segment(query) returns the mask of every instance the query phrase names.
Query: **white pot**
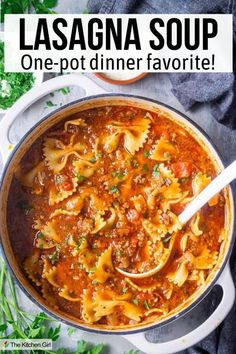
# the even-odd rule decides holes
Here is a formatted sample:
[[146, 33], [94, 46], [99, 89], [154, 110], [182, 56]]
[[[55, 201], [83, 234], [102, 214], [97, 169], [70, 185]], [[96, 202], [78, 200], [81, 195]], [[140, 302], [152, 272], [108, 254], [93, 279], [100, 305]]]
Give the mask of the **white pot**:
[[[16, 261], [10, 244], [6, 222], [6, 211], [8, 192], [14, 170], [20, 160], [31, 144], [42, 134], [52, 126], [71, 114], [86, 109], [111, 104], [130, 104], [150, 110], [161, 109], [170, 114], [172, 118], [191, 132], [206, 149], [214, 161], [219, 172], [224, 168], [220, 157], [205, 133], [185, 116], [172, 108], [159, 102], [141, 97], [123, 94], [109, 94], [88, 78], [82, 75], [75, 75], [71, 74], [57, 77], [43, 83], [37, 87], [33, 88], [19, 99], [8, 111], [0, 123], [0, 148], [5, 165], [0, 192], [1, 209], [0, 214], [0, 227], [1, 241], [4, 253], [9, 266], [23, 291], [35, 302], [46, 311], [61, 321], [84, 330], [111, 335], [117, 334], [123, 336], [141, 350], [150, 354], [164, 354], [177, 352], [191, 346], [200, 341], [216, 328], [224, 319], [232, 307], [235, 296], [235, 291], [228, 263], [229, 258], [234, 242], [233, 235], [234, 207], [231, 188], [227, 188], [228, 202], [226, 220], [226, 228], [227, 238], [223, 255], [219, 261], [219, 266], [213, 273], [204, 289], [200, 291], [187, 301], [189, 302], [176, 309], [160, 322], [141, 325], [134, 328], [112, 330], [79, 323], [74, 319], [48, 307], [37, 292], [29, 283], [22, 273]], [[28, 107], [45, 95], [60, 88], [68, 86], [79, 86], [85, 90], [85, 97], [56, 110], [43, 119], [26, 134], [15, 148], [9, 140], [9, 131], [12, 124], [19, 115]], [[223, 294], [220, 304], [205, 322], [182, 337], [162, 343], [157, 344], [148, 342], [145, 337], [145, 330], [165, 325], [184, 315], [200, 303], [217, 283], [222, 288]]]

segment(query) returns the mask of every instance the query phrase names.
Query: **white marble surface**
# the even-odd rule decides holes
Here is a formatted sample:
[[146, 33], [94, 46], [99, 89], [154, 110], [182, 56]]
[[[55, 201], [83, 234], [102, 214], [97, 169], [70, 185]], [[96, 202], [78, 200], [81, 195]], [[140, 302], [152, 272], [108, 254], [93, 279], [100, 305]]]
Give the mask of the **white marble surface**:
[[[128, 86], [119, 86], [107, 85], [100, 81], [91, 74], [89, 76], [108, 91], [119, 92], [125, 92], [153, 98], [168, 104], [183, 112], [184, 112], [182, 107], [171, 92], [171, 85], [166, 74], [151, 74], [139, 82]], [[216, 123], [211, 117], [208, 105], [202, 105], [192, 112], [187, 114], [205, 130], [213, 140], [227, 162], [229, 162], [236, 158], [236, 132], [232, 132], [228, 129]], [[83, 90], [73, 88], [68, 96], [57, 92], [53, 98], [49, 96], [42, 99], [27, 110], [22, 117], [19, 117], [12, 128], [10, 136], [15, 142], [31, 127], [41, 118], [52, 110], [46, 106], [46, 101], [50, 100], [58, 105], [66, 103], [82, 96]], [[94, 343], [107, 343], [106, 353], [119, 354], [134, 348], [130, 343], [121, 337], [102, 335], [98, 335], [77, 330], [73, 336], [68, 339], [66, 332], [66, 326], [63, 325], [63, 334], [61, 340], [61, 344], [73, 348], [77, 340], [84, 339]], [[57, 10], [60, 13], [81, 13], [86, 7], [87, 0], [68, 0], [66, 1], [60, 1]], [[36, 312], [39, 310], [18, 288], [18, 297], [22, 306], [30, 312]]]

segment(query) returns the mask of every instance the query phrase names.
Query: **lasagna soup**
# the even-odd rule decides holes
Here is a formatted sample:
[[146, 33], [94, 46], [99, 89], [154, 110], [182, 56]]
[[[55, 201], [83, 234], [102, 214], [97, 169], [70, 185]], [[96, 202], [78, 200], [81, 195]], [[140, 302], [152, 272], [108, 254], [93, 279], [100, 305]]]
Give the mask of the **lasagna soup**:
[[[80, 112], [50, 129], [37, 140], [23, 158], [15, 173], [10, 189], [8, 205], [8, 226], [13, 250], [26, 276], [49, 306], [76, 318], [78, 322], [94, 326], [114, 329], [135, 326], [163, 318], [187, 301], [199, 288], [203, 287], [216, 264], [223, 239], [225, 204], [225, 198], [223, 192], [216, 196], [184, 226], [179, 223], [178, 216], [193, 199], [216, 176], [216, 169], [208, 154], [192, 135], [162, 112], [151, 112], [130, 106], [106, 106]], [[148, 272], [159, 265], [161, 269], [153, 275], [135, 279], [132, 275]], [[130, 276], [121, 275], [120, 270], [127, 272]]]

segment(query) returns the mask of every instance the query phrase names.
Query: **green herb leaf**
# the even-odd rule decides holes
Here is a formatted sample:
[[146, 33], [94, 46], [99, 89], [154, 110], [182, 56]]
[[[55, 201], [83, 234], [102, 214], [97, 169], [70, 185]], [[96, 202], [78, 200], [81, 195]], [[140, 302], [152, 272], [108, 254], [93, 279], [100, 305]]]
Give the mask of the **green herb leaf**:
[[144, 304], [144, 308], [147, 310], [148, 310], [152, 307], [151, 306], [147, 301], [148, 300], [145, 300], [143, 306]]
[[81, 236], [78, 241], [76, 248], [78, 250], [80, 250], [80, 248], [83, 242], [86, 238], [87, 237]]
[[153, 177], [157, 178], [158, 177], [160, 176], [159, 167], [158, 163], [157, 165], [156, 163], [153, 167], [152, 172]]
[[162, 242], [165, 243], [169, 242], [172, 236], [168, 234], [167, 235], [163, 240]]
[[52, 8], [56, 6], [57, 4], [57, 0], [44, 0], [43, 2], [44, 6], [49, 7], [47, 8]]
[[50, 100], [46, 102], [46, 103], [48, 107], [53, 107], [58, 105], [56, 104], [55, 104]]
[[137, 160], [133, 158], [131, 158], [130, 161], [131, 166], [133, 169], [137, 169], [139, 166], [139, 164]]
[[59, 338], [61, 329], [61, 325], [58, 325], [58, 326], [54, 328], [52, 327], [49, 328], [48, 333], [48, 339], [52, 339], [52, 341], [56, 341]]
[[150, 151], [146, 151], [148, 150], [144, 151], [144, 156], [147, 158], [149, 158], [151, 154]]
[[125, 294], [126, 294], [126, 293], [128, 289], [129, 288], [126, 287], [122, 288], [122, 293]]
[[76, 328], [70, 327], [69, 328], [68, 326], [67, 331], [68, 336], [70, 336], [74, 334], [76, 332]]
[[100, 354], [102, 351], [104, 347], [104, 346], [103, 344], [99, 344], [95, 346], [89, 350], [88, 354]]
[[137, 300], [136, 298], [131, 301], [134, 303], [137, 307], [139, 303], [138, 298]]
[[74, 173], [74, 175], [77, 179], [79, 183], [80, 181], [80, 183], [84, 181], [85, 179], [86, 181], [86, 177], [82, 175], [81, 175], [78, 173]]
[[119, 192], [119, 188], [116, 186], [111, 186], [109, 190], [110, 190], [111, 193], [118, 193]]
[[82, 340], [78, 342], [77, 345], [77, 349], [75, 353], [72, 354], [82, 354], [86, 352], [88, 348], [88, 343], [86, 341]]
[[56, 248], [55, 252], [52, 253], [48, 255], [49, 260], [51, 261], [52, 265], [54, 265], [58, 262], [60, 254], [61, 245], [60, 244], [56, 244]]
[[149, 168], [148, 170], [148, 165], [147, 164], [143, 164], [142, 169], [143, 172], [148, 172]]
[[40, 230], [37, 234], [37, 238], [42, 239], [44, 238], [44, 235]]
[[125, 176], [126, 175], [128, 174], [126, 173], [128, 172], [124, 171], [123, 172], [119, 170], [114, 170], [116, 171], [112, 171], [112, 173], [111, 173], [113, 177], [118, 178], [120, 180], [122, 180]]
[[94, 273], [96, 272], [97, 268], [98, 267], [92, 267], [91, 269], [90, 267], [89, 273], [93, 274]]
[[[4, 71], [4, 43], [0, 41], [0, 107], [4, 110], [12, 106], [21, 96], [32, 88], [34, 84], [35, 80], [35, 76], [31, 73], [12, 73]], [[18, 4], [11, 4], [12, 6], [10, 10], [10, 13], [19, 13], [23, 11], [17, 9]], [[3, 17], [3, 12], [8, 13], [6, 9], [4, 10], [4, 3], [2, 6], [2, 12], [1, 14]], [[6, 1], [5, 4], [6, 6]]]
[[95, 156], [92, 157], [88, 160], [92, 163], [95, 163], [97, 161]]
[[6, 323], [2, 324], [0, 326], [0, 332], [4, 332], [7, 328], [8, 327]]
[[62, 88], [58, 90], [60, 92], [65, 95], [66, 95], [70, 93], [70, 88], [68, 87], [64, 87], [66, 88]]
[[37, 338], [40, 336], [42, 329], [43, 328], [34, 328], [30, 329], [30, 330], [28, 334], [28, 337], [32, 339]]

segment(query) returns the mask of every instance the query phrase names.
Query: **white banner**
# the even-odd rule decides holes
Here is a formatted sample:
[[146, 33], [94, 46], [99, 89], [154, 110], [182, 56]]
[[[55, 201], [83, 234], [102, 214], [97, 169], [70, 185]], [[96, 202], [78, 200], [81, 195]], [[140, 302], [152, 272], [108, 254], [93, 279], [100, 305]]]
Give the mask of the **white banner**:
[[188, 14], [150, 15], [89, 15], [5, 15], [5, 70], [12, 72], [32, 72], [40, 70], [50, 72], [97, 72], [129, 70], [143, 72], [232, 72], [232, 48], [233, 40], [232, 15], [192, 15]]

